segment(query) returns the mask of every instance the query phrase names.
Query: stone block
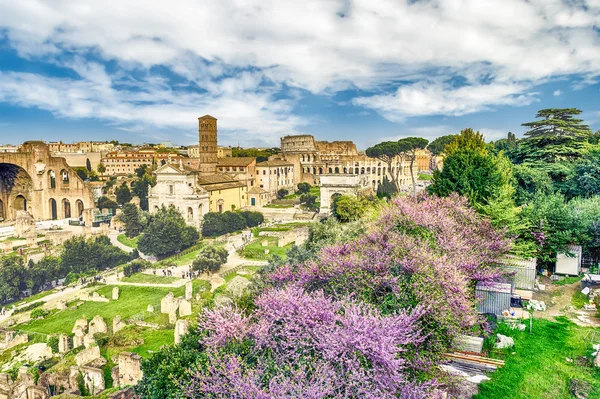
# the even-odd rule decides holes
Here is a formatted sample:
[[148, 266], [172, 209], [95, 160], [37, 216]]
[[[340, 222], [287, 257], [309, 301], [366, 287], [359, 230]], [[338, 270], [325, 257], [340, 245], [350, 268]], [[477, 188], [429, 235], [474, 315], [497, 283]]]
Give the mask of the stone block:
[[112, 291], [112, 299], [114, 300], [118, 300], [119, 298], [119, 287], [114, 287]]
[[100, 348], [97, 346], [92, 346], [92, 347], [85, 349], [78, 353], [75, 357], [75, 361], [78, 366], [82, 366], [87, 364], [91, 362], [100, 357]]
[[177, 320], [177, 314], [175, 309], [174, 309], [170, 312], [169, 313], [169, 324], [175, 324]]
[[179, 316], [181, 317], [190, 316], [192, 313], [192, 307], [191, 303], [187, 300], [184, 299], [180, 301], [179, 306]]
[[65, 353], [69, 351], [70, 350], [70, 346], [69, 337], [64, 334], [60, 334], [58, 338], [58, 345], [59, 353]]
[[113, 318], [113, 334], [116, 333], [127, 326], [127, 324], [123, 321], [122, 320], [121, 316], [117, 315]]
[[67, 308], [67, 303], [65, 301], [59, 300], [56, 305], [56, 309], [59, 310], [66, 310]]
[[155, 310], [153, 305], [149, 304], [147, 307], [147, 312], [153, 313], [154, 311]]
[[174, 335], [174, 343], [177, 345], [181, 343], [181, 337], [186, 334], [187, 334], [189, 326], [189, 324], [187, 320], [178, 320], [175, 324]]
[[89, 348], [96, 344], [96, 341], [93, 335], [94, 334], [88, 333], [83, 338], [83, 344], [85, 348]]
[[136, 385], [143, 377], [143, 373], [141, 369], [141, 357], [137, 354], [129, 352], [120, 352], [118, 360], [118, 376], [119, 374], [118, 384], [120, 387], [132, 385]]
[[75, 330], [73, 340], [73, 348], [77, 348], [84, 345], [84, 338], [86, 334], [85, 334], [84, 330], [80, 327], [79, 328]]
[[86, 386], [92, 395], [96, 395], [100, 393], [105, 390], [105, 386], [104, 373], [102, 369], [91, 367], [79, 366], [72, 366], [69, 378], [72, 387], [77, 388], [77, 379], [80, 373], [82, 374]]
[[25, 358], [31, 362], [36, 362], [52, 358], [52, 349], [45, 343], [38, 343], [29, 346], [25, 351]]
[[171, 292], [161, 299], [161, 313], [164, 314], [169, 314], [172, 310], [175, 299], [174, 296], [175, 295]]
[[96, 315], [91, 321], [88, 328], [89, 334], [93, 335], [97, 333], [107, 333], [108, 331], [108, 327], [106, 323], [102, 317], [98, 315]]
[[188, 281], [185, 286], [185, 295], [184, 299], [188, 301], [192, 299], [192, 295], [193, 289], [192, 281]]
[[78, 329], [81, 329], [84, 333], [87, 332], [88, 325], [88, 321], [86, 318], [77, 319], [72, 330], [72, 333], [76, 333], [77, 328]]

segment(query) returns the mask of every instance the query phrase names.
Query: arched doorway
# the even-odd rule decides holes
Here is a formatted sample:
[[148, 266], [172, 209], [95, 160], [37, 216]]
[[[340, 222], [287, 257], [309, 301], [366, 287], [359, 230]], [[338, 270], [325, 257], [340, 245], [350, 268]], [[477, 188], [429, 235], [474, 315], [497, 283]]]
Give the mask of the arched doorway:
[[63, 198], [62, 203], [64, 214], [64, 218], [70, 218], [71, 216], [71, 208], [70, 203], [68, 199], [64, 199]]
[[82, 201], [81, 200], [77, 200], [76, 202], [77, 212], [77, 217], [81, 217], [83, 213], [84, 209], [84, 205]]
[[55, 199], [52, 198], [49, 200], [50, 216], [52, 220], [56, 220], [57, 218], [57, 204], [55, 200]]
[[194, 221], [193, 220], [193, 209], [190, 207], [188, 207], [187, 214], [187, 218], [188, 222]]
[[27, 211], [27, 202], [26, 198], [22, 195], [17, 195], [15, 198], [14, 203], [14, 207], [15, 211]]

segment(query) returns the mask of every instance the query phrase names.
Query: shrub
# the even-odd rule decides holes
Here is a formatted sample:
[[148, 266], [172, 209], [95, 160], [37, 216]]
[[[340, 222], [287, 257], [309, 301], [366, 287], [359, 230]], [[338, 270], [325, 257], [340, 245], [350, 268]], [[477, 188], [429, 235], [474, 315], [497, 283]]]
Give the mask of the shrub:
[[277, 190], [277, 199], [282, 199], [289, 194], [289, 191], [286, 189], [282, 189], [284, 188]]
[[208, 237], [214, 237], [242, 230], [248, 226], [245, 218], [241, 213], [237, 212], [226, 211], [225, 213], [209, 212], [204, 216], [202, 228], [202, 235]]
[[246, 226], [251, 228], [254, 227], [258, 226], [262, 223], [264, 222], [264, 216], [261, 212], [245, 211], [238, 212], [243, 216], [246, 221]]
[[134, 274], [142, 271], [150, 267], [151, 266], [151, 262], [145, 260], [139, 259], [140, 260], [135, 260], [126, 265], [123, 270], [125, 277], [129, 277]]
[[178, 210], [172, 206], [167, 208], [163, 206], [152, 217], [150, 222], [143, 232], [138, 242], [138, 248], [144, 254], [162, 257], [168, 256], [187, 248], [195, 244], [199, 237], [198, 231], [192, 226], [188, 226]]
[[223, 264], [227, 262], [228, 255], [228, 251], [224, 248], [209, 246], [202, 248], [202, 249], [197, 256], [192, 265], [194, 270], [201, 272], [206, 272], [208, 271], [212, 273], [217, 272]]
[[297, 187], [299, 195], [300, 194], [305, 194], [310, 192], [311, 186], [310, 184], [305, 182], [300, 182], [302, 183], [298, 183]]
[[40, 308], [36, 308], [31, 312], [30, 317], [33, 319], [38, 319], [46, 317], [49, 313], [49, 312], [45, 310]]
[[55, 335], [51, 335], [53, 336], [48, 337], [47, 341], [47, 345], [51, 348], [53, 353], [58, 353], [59, 349], [59, 338]]

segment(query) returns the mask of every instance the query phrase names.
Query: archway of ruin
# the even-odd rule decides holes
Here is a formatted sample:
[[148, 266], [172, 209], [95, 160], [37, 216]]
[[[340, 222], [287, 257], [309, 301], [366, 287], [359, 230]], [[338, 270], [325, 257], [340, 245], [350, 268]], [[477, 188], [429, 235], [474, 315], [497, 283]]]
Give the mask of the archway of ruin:
[[0, 201], [2, 201], [2, 220], [14, 220], [18, 211], [31, 211], [31, 192], [33, 189], [33, 182], [31, 176], [21, 167], [17, 165], [8, 163], [0, 163]]

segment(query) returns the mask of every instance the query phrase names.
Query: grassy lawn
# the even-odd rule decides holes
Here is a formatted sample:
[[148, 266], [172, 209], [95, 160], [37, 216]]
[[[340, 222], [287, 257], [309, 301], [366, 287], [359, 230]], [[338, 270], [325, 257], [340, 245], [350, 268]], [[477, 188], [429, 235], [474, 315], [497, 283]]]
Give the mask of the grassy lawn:
[[433, 179], [433, 175], [431, 174], [419, 174], [418, 176], [418, 180], [425, 181], [431, 181]]
[[159, 268], [165, 265], [173, 265], [178, 266], [187, 265], [191, 264], [196, 257], [200, 250], [204, 247], [206, 243], [202, 243], [194, 250], [182, 255], [175, 255], [164, 259], [160, 261], [160, 265], [155, 266]]
[[132, 248], [137, 248], [138, 246], [138, 242], [141, 235], [137, 235], [139, 236], [133, 238], [129, 238], [124, 234], [120, 234], [117, 238], [118, 241], [122, 244]]
[[583, 277], [583, 275], [579, 275], [581, 276], [567, 276], [561, 280], [555, 281], [553, 281], [553, 285], [561, 286], [568, 285], [581, 281]]
[[[510, 330], [504, 325], [499, 326], [499, 333], [513, 337], [515, 341], [515, 347], [507, 350], [494, 350], [491, 356], [505, 359], [506, 365], [490, 375], [491, 380], [482, 383], [478, 394], [473, 399], [569, 399], [573, 397], [569, 391], [569, 379], [575, 379], [584, 380], [592, 384], [594, 390], [588, 398], [600, 398], [600, 370], [583, 366], [577, 364], [576, 359], [580, 356], [590, 356], [592, 351], [592, 342], [584, 340], [585, 335], [591, 329], [578, 326], [562, 317], [554, 321], [535, 319], [533, 323], [533, 335], [516, 330]], [[573, 362], [567, 362], [568, 357]]]
[[46, 296], [54, 293], [58, 291], [55, 289], [51, 289], [53, 290], [43, 291], [36, 294], [23, 299], [17, 302], [5, 304], [4, 306], [6, 307], [11, 306], [14, 304], [15, 306], [19, 306], [23, 304], [29, 304], [34, 302]]
[[[36, 320], [17, 326], [16, 329], [44, 333], [48, 334], [59, 333], [70, 334], [76, 320], [85, 316], [90, 319], [97, 315], [102, 316], [107, 324], [111, 327], [113, 317], [119, 315], [125, 319], [146, 310], [148, 304], [159, 305], [161, 299], [171, 291], [177, 296], [183, 295], [185, 287], [175, 288], [139, 287], [134, 286], [119, 286], [120, 296], [118, 300], [107, 303], [97, 302], [85, 302], [77, 308], [70, 306], [67, 310], [55, 312], [44, 319]], [[114, 286], [103, 286], [97, 292], [101, 295], [110, 298]]]
[[228, 283], [234, 278], [237, 276], [239, 276], [246, 279], [249, 279], [249, 276], [245, 275], [241, 275], [235, 272], [230, 272], [223, 276], [223, 277], [226, 283]]
[[[284, 247], [277, 247], [277, 238], [273, 237], [261, 237], [254, 240], [244, 248], [242, 255], [243, 257], [248, 259], [267, 260], [273, 255], [277, 255], [283, 258], [285, 258], [287, 250], [291, 247], [291, 244]], [[262, 241], [268, 241], [269, 245], [267, 246], [262, 246]], [[263, 252], [268, 248], [269, 252], [268, 255]]]
[[137, 283], [160, 284], [169, 284], [175, 282], [181, 278], [175, 277], [163, 276], [161, 272], [158, 270], [156, 275], [152, 275], [143, 273], [138, 273], [134, 274], [129, 277], [125, 277], [120, 280], [124, 282]]

